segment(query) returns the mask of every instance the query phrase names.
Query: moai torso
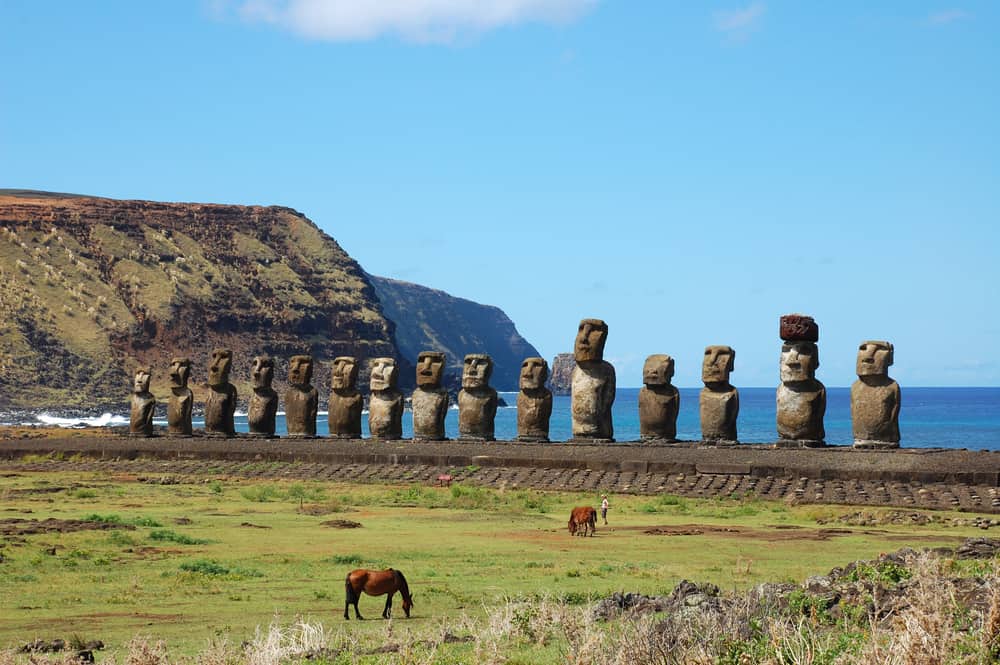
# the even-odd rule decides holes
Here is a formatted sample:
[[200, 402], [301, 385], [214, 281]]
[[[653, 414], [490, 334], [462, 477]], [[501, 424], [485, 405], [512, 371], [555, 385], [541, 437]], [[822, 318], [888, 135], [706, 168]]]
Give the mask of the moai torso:
[[576, 366], [573, 370], [571, 380], [572, 435], [574, 439], [589, 440], [613, 440], [612, 406], [614, 402], [616, 386], [615, 371], [612, 365], [602, 360], [608, 329], [603, 321], [595, 319], [586, 319], [580, 322], [574, 348]]
[[148, 437], [153, 435], [153, 418], [156, 404], [155, 397], [149, 392], [150, 372], [146, 370], [139, 370], [134, 377], [133, 391], [130, 408], [130, 435]]
[[705, 386], [700, 392], [699, 405], [702, 439], [704, 443], [714, 443], [722, 441], [737, 442], [737, 424], [739, 409], [739, 393], [729, 382], [729, 376], [734, 367], [735, 352], [728, 346], [717, 345], [706, 347], [703, 363], [702, 378]]
[[275, 390], [271, 387], [274, 367], [273, 360], [265, 355], [254, 358], [251, 374], [252, 393], [248, 410], [249, 434], [258, 436], [273, 437], [276, 429], [276, 417], [278, 406], [278, 396]]
[[318, 391], [311, 384], [313, 360], [311, 356], [305, 355], [297, 355], [290, 358], [288, 381], [289, 386], [285, 394], [285, 406], [287, 430], [289, 437], [316, 437], [316, 420], [318, 409]]
[[394, 358], [377, 358], [372, 362], [369, 405], [369, 428], [372, 439], [397, 440], [402, 438], [402, 417], [404, 406], [404, 398], [397, 388], [398, 370]]
[[495, 418], [498, 404], [497, 391], [488, 385], [493, 365], [491, 357], [484, 354], [470, 354], [465, 357], [463, 367], [462, 389], [458, 395], [459, 419], [459, 439], [493, 441], [494, 437]]
[[231, 351], [224, 349], [216, 349], [212, 353], [209, 369], [209, 385], [205, 405], [205, 433], [210, 434], [231, 436], [235, 433], [234, 416], [237, 399], [237, 390], [229, 381], [229, 373], [231, 368], [232, 356]]
[[331, 385], [332, 389], [328, 406], [328, 424], [331, 437], [342, 439], [358, 439], [362, 437], [361, 422], [364, 401], [363, 397], [356, 388], [358, 369], [356, 358], [344, 356], [336, 358], [333, 365]]
[[893, 362], [893, 347], [888, 341], [865, 341], [859, 348], [857, 367], [858, 380], [851, 386], [851, 406], [853, 437], [857, 447], [898, 447], [900, 439], [898, 419], [900, 406], [900, 389], [898, 383], [888, 376], [888, 368]]
[[777, 390], [777, 430], [780, 438], [789, 441], [794, 441], [822, 443], [825, 437], [825, 433], [823, 420], [826, 406], [826, 398], [825, 387], [818, 380], [801, 384], [782, 383]]
[[167, 415], [168, 434], [180, 436], [190, 436], [193, 430], [192, 423], [193, 393], [187, 386], [190, 375], [190, 362], [188, 358], [174, 358], [171, 362], [170, 374], [171, 394], [168, 400]]
[[539, 357], [532, 357], [523, 360], [519, 381], [520, 392], [517, 397], [517, 412], [518, 440], [530, 442], [547, 442], [549, 438], [549, 427], [552, 408], [552, 394], [545, 386], [548, 376], [548, 366], [545, 360]]
[[644, 387], [640, 389], [638, 400], [639, 404], [640, 436], [643, 441], [661, 441], [672, 442], [676, 440], [676, 421], [679, 409], [679, 391], [670, 382], [674, 372], [674, 361], [669, 355], [656, 354], [648, 357], [644, 365], [643, 374]]
[[420, 440], [446, 440], [445, 421], [449, 404], [448, 392], [441, 386], [444, 371], [445, 357], [443, 353], [426, 351], [419, 353], [416, 370], [416, 380], [417, 386], [411, 397], [413, 421], [413, 438]]

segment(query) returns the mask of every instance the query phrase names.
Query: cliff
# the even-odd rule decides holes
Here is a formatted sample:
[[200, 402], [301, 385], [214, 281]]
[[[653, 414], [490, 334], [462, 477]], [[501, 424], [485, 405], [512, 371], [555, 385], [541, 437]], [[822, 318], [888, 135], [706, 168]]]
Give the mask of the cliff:
[[538, 351], [518, 333], [513, 322], [498, 308], [455, 297], [444, 292], [415, 284], [376, 276], [369, 276], [386, 316], [397, 323], [396, 339], [402, 355], [413, 364], [421, 350], [444, 351], [447, 357], [448, 386], [453, 389], [459, 388], [464, 356], [469, 353], [489, 353], [495, 362], [491, 383], [497, 390], [517, 390], [521, 363], [525, 357], [538, 356]]
[[229, 347], [234, 353], [232, 379], [244, 400], [248, 395], [248, 369], [253, 356], [268, 353], [276, 359], [275, 388], [283, 392], [289, 356], [309, 352], [318, 360], [313, 380], [323, 395], [329, 391], [329, 363], [337, 355], [354, 355], [364, 359], [390, 355], [401, 360], [401, 384], [413, 385], [413, 370], [396, 344], [394, 323], [384, 314], [372, 285], [360, 265], [303, 215], [290, 208], [127, 201], [27, 191], [0, 190], [0, 406], [87, 406], [124, 403], [135, 367], [153, 366], [153, 394], [166, 396], [166, 372], [171, 356], [190, 356], [193, 365], [192, 388], [198, 393], [205, 380], [208, 355], [213, 347]]
[[557, 395], [569, 395], [571, 392], [572, 378], [572, 372], [576, 365], [575, 358], [573, 353], [563, 353], [557, 355], [553, 360], [550, 370], [550, 387], [553, 393]]

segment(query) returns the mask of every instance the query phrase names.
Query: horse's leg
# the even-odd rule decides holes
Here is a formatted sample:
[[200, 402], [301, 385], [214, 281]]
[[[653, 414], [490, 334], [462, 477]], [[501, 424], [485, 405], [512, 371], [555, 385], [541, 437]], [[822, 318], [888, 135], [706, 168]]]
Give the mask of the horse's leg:
[[385, 607], [383, 613], [383, 618], [388, 620], [391, 616], [392, 599], [395, 592], [389, 592], [387, 595]]
[[351, 604], [353, 595], [353, 590], [350, 579], [350, 576], [348, 576], [345, 582], [345, 600], [344, 619], [349, 621], [349, 608]]
[[355, 595], [353, 603], [355, 611], [356, 617], [359, 620], [363, 620], [363, 618], [360, 614], [358, 607], [359, 599], [360, 601], [361, 592], [359, 592]]

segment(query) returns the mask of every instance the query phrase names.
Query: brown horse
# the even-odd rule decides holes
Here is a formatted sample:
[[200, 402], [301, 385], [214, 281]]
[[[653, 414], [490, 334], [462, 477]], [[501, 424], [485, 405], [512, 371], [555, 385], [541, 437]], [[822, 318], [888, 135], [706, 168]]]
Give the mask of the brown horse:
[[[572, 509], [568, 525], [568, 530], [571, 535], [580, 535], [584, 536], [588, 535], [588, 528], [592, 537], [596, 532], [597, 510], [590, 506], [581, 506]], [[579, 531], [582, 527], [582, 533]]]
[[348, 608], [353, 604], [357, 620], [364, 620], [358, 610], [358, 604], [362, 591], [371, 596], [376, 596], [388, 594], [382, 617], [386, 619], [390, 618], [393, 596], [398, 590], [403, 598], [402, 607], [407, 618], [410, 618], [410, 610], [413, 604], [407, 582], [402, 572], [390, 568], [383, 571], [378, 571], [363, 569], [357, 569], [348, 574], [345, 582], [346, 598], [344, 618], [349, 620]]

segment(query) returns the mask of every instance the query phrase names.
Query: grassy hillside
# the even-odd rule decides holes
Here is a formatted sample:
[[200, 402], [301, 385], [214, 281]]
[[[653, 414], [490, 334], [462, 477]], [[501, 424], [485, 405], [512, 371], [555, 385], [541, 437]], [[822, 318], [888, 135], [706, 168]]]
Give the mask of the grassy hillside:
[[133, 369], [144, 364], [153, 366], [153, 394], [166, 396], [166, 370], [172, 355], [190, 356], [194, 367], [192, 386], [197, 394], [206, 377], [207, 356], [218, 345], [234, 351], [233, 381], [244, 398], [248, 393], [248, 369], [253, 356], [265, 352], [277, 358], [276, 387], [282, 390], [289, 355], [311, 352], [317, 359], [316, 382], [322, 388], [329, 384], [327, 364], [337, 355], [351, 354], [364, 358], [400, 356], [393, 337], [394, 324], [384, 316], [367, 277], [356, 262], [308, 219], [290, 208], [274, 207], [155, 203], [6, 190], [0, 197], [0, 406], [85, 406], [126, 401]]

